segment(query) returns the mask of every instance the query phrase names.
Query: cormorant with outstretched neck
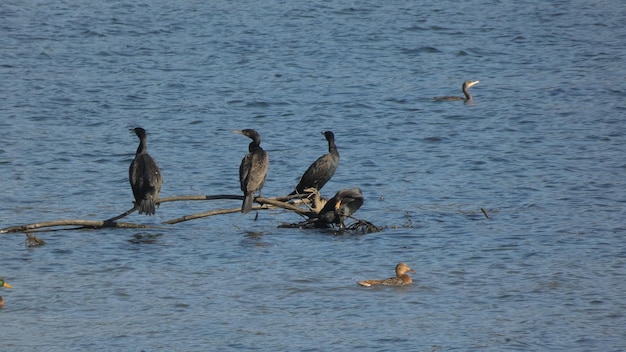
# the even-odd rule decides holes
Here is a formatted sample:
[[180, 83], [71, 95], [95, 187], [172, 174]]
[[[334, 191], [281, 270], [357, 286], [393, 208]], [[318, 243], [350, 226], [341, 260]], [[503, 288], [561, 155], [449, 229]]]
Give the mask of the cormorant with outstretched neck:
[[462, 90], [464, 94], [464, 97], [456, 96], [449, 96], [435, 97], [434, 100], [443, 101], [458, 101], [462, 100], [467, 102], [473, 99], [469, 92], [469, 88], [475, 85], [480, 82], [477, 80], [473, 81], [465, 81], [462, 86]]
[[140, 143], [137, 149], [135, 158], [131, 163], [129, 170], [129, 179], [135, 200], [135, 208], [139, 210], [139, 214], [145, 213], [147, 215], [151, 215], [155, 214], [155, 205], [159, 195], [163, 180], [160, 170], [155, 160], [147, 153], [147, 138], [146, 131], [142, 128], [138, 127], [133, 130], [140, 139]]
[[359, 209], [363, 203], [364, 199], [360, 189], [358, 188], [354, 188], [352, 189], [343, 189], [337, 192], [334, 197], [328, 200], [320, 212], [317, 220], [318, 224], [338, 224], [341, 230], [345, 229], [344, 221]]
[[233, 131], [253, 139], [248, 148], [249, 152], [242, 160], [239, 169], [240, 183], [241, 189], [244, 193], [244, 200], [242, 204], [242, 213], [248, 213], [251, 209], [256, 191], [260, 192], [264, 184], [268, 168], [269, 162], [268, 154], [260, 147], [261, 139], [259, 133], [252, 129], [245, 129]]
[[333, 132], [327, 131], [322, 133], [328, 142], [328, 153], [322, 156], [309, 166], [309, 168], [304, 173], [294, 191], [289, 195], [308, 193], [304, 190], [308, 188], [314, 188], [319, 191], [333, 176], [337, 168], [339, 160], [339, 154], [336, 146]]

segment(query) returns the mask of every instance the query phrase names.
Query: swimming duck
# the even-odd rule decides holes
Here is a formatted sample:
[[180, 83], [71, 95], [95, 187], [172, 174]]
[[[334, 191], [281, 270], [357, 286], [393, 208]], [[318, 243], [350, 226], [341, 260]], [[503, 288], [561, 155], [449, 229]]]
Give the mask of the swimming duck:
[[[6, 282], [0, 277], [0, 287], [9, 288], [14, 288], [11, 285]], [[3, 307], [5, 303], [4, 299], [0, 296], [0, 308], [2, 308]]]
[[400, 286], [411, 285], [412, 281], [411, 277], [405, 273], [410, 272], [416, 273], [408, 265], [404, 263], [398, 263], [395, 269], [396, 277], [394, 277], [382, 280], [366, 280], [357, 282], [359, 285], [368, 287], [376, 285], [391, 286]]

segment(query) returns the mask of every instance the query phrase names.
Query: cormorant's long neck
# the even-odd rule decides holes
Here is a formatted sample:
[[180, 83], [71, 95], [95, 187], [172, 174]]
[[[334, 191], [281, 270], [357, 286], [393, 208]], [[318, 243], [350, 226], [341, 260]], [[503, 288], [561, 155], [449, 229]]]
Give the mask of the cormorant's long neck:
[[338, 156], [338, 151], [333, 138], [332, 140], [332, 138], [328, 140], [328, 150], [330, 154], [337, 154]]
[[462, 88], [466, 100], [471, 100], [472, 98], [472, 97], [469, 92], [468, 88], [464, 85]]
[[147, 153], [147, 143], [145, 138], [141, 138], [140, 141], [140, 143], [137, 149], [136, 153], [137, 155]]
[[249, 145], [249, 152], [253, 152], [258, 150], [262, 150], [262, 148], [260, 146], [260, 141], [254, 140]]

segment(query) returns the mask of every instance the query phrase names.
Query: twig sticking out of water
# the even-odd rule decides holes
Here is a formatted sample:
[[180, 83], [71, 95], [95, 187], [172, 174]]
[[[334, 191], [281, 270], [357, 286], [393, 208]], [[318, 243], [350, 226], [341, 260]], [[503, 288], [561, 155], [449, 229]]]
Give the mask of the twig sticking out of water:
[[480, 209], [483, 214], [484, 214], [485, 218], [489, 219], [489, 216], [484, 208], [481, 207]]
[[40, 239], [34, 235], [27, 233], [26, 236], [26, 246], [30, 248], [31, 247], [36, 247], [44, 245], [46, 243], [44, 240]]

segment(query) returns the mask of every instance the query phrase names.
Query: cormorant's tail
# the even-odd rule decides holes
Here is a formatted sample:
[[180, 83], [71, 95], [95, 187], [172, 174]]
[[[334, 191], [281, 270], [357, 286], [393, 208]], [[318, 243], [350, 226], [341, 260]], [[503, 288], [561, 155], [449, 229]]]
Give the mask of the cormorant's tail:
[[254, 197], [254, 193], [249, 193], [251, 194], [246, 194], [243, 202], [241, 212], [245, 214], [249, 213], [251, 211], [253, 203]]
[[139, 214], [145, 214], [149, 216], [155, 214], [155, 203], [154, 199], [150, 198], [145, 198], [147, 199], [142, 199], [139, 205], [137, 206]]

